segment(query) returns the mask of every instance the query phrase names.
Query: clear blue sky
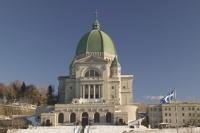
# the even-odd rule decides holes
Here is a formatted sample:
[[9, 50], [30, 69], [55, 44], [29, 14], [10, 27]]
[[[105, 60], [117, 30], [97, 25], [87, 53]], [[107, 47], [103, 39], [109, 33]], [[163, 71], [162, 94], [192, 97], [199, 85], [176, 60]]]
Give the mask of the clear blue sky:
[[7, 84], [15, 80], [20, 80], [40, 86], [45, 86], [52, 84], [57, 87], [57, 77], [61, 75], [68, 75], [68, 67], [75, 53], [75, 49], [79, 40], [83, 34], [89, 30], [94, 19], [94, 13], [97, 8], [99, 12], [98, 18], [101, 24], [102, 30], [109, 34], [116, 44], [123, 73], [134, 74], [135, 78], [134, 86], [135, 92], [135, 101], [139, 102], [144, 101], [148, 101], [147, 96], [157, 96], [166, 94], [170, 88], [176, 88], [178, 99], [182, 100], [193, 99], [200, 99], [199, 93], [200, 91], [200, 0], [125, 0], [121, 1], [111, 0], [34, 0], [0, 0], [0, 81]]

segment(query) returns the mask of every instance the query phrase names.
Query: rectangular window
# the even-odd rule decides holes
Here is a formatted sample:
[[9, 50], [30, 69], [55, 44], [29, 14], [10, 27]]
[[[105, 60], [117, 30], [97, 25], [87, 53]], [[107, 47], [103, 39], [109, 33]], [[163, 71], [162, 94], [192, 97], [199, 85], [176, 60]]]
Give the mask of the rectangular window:
[[95, 90], [96, 88], [95, 92], [95, 96], [96, 98], [100, 98], [99, 93], [100, 93], [99, 90], [100, 92], [99, 88], [100, 90], [99, 85], [95, 85]]
[[90, 85], [90, 98], [94, 98], [94, 85]]
[[90, 98], [93, 99], [94, 98], [92, 93], [91, 95], [90, 93]]
[[95, 98], [98, 99], [99, 97], [98, 93], [97, 95], [96, 93]]
[[96, 75], [94, 73], [96, 72], [94, 70], [90, 70], [90, 77], [94, 77]]
[[88, 89], [88, 85], [85, 85], [85, 98], [88, 98], [88, 93], [89, 95]]

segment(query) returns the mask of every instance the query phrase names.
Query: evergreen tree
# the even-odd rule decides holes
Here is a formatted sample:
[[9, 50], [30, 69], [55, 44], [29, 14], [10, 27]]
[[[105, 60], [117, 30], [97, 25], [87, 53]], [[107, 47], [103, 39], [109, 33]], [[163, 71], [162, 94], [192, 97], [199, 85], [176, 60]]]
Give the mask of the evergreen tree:
[[26, 87], [25, 82], [23, 82], [21, 88], [21, 93], [24, 94], [26, 90]]
[[53, 105], [54, 103], [54, 95], [53, 94], [54, 90], [52, 85], [50, 85], [48, 86], [47, 99], [47, 104], [49, 105]]
[[20, 100], [24, 100], [26, 88], [26, 86], [25, 82], [22, 82], [19, 92], [19, 98]]

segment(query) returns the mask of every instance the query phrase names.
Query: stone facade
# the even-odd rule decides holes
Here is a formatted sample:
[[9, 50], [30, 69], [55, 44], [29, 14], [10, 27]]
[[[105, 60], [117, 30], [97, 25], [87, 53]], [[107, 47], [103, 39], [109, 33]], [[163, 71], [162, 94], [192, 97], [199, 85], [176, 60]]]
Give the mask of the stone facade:
[[[56, 103], [54, 113], [58, 115], [55, 121], [58, 121], [53, 125], [59, 124], [82, 123], [82, 125], [86, 125], [90, 123], [95, 124], [104, 124], [127, 123], [136, 119], [136, 111], [137, 107], [133, 103], [133, 85], [134, 75], [121, 75], [121, 66], [119, 63], [114, 44], [109, 36], [105, 32], [100, 31], [100, 25], [96, 20], [92, 27], [94, 28], [90, 32], [83, 36], [78, 45], [75, 56], [72, 61], [69, 69], [70, 73], [69, 76], [58, 76], [59, 83], [58, 90], [59, 100], [59, 104]], [[42, 116], [42, 122], [44, 123], [48, 118]], [[50, 119], [52, 120], [54, 116]]]
[[149, 105], [148, 110], [148, 116], [150, 124], [150, 126], [154, 128], [158, 127], [160, 123], [165, 123], [172, 127], [179, 126], [200, 125], [200, 103], [194, 103], [182, 102], [180, 103], [161, 104], [159, 105]]

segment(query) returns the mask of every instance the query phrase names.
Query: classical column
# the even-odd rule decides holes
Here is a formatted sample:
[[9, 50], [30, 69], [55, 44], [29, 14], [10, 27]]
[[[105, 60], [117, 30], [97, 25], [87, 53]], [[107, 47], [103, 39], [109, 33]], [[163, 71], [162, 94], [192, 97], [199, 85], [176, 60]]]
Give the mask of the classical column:
[[83, 86], [84, 85], [81, 85], [80, 92], [80, 98], [82, 98]]
[[92, 85], [88, 85], [88, 99], [90, 99], [90, 86]]
[[83, 88], [83, 94], [82, 98], [85, 98], [85, 86], [84, 84], [82, 90]]
[[101, 98], [101, 85], [98, 86], [99, 92], [99, 98]]
[[93, 85], [94, 94], [93, 92], [94, 95], [93, 98], [96, 99], [96, 85]]

